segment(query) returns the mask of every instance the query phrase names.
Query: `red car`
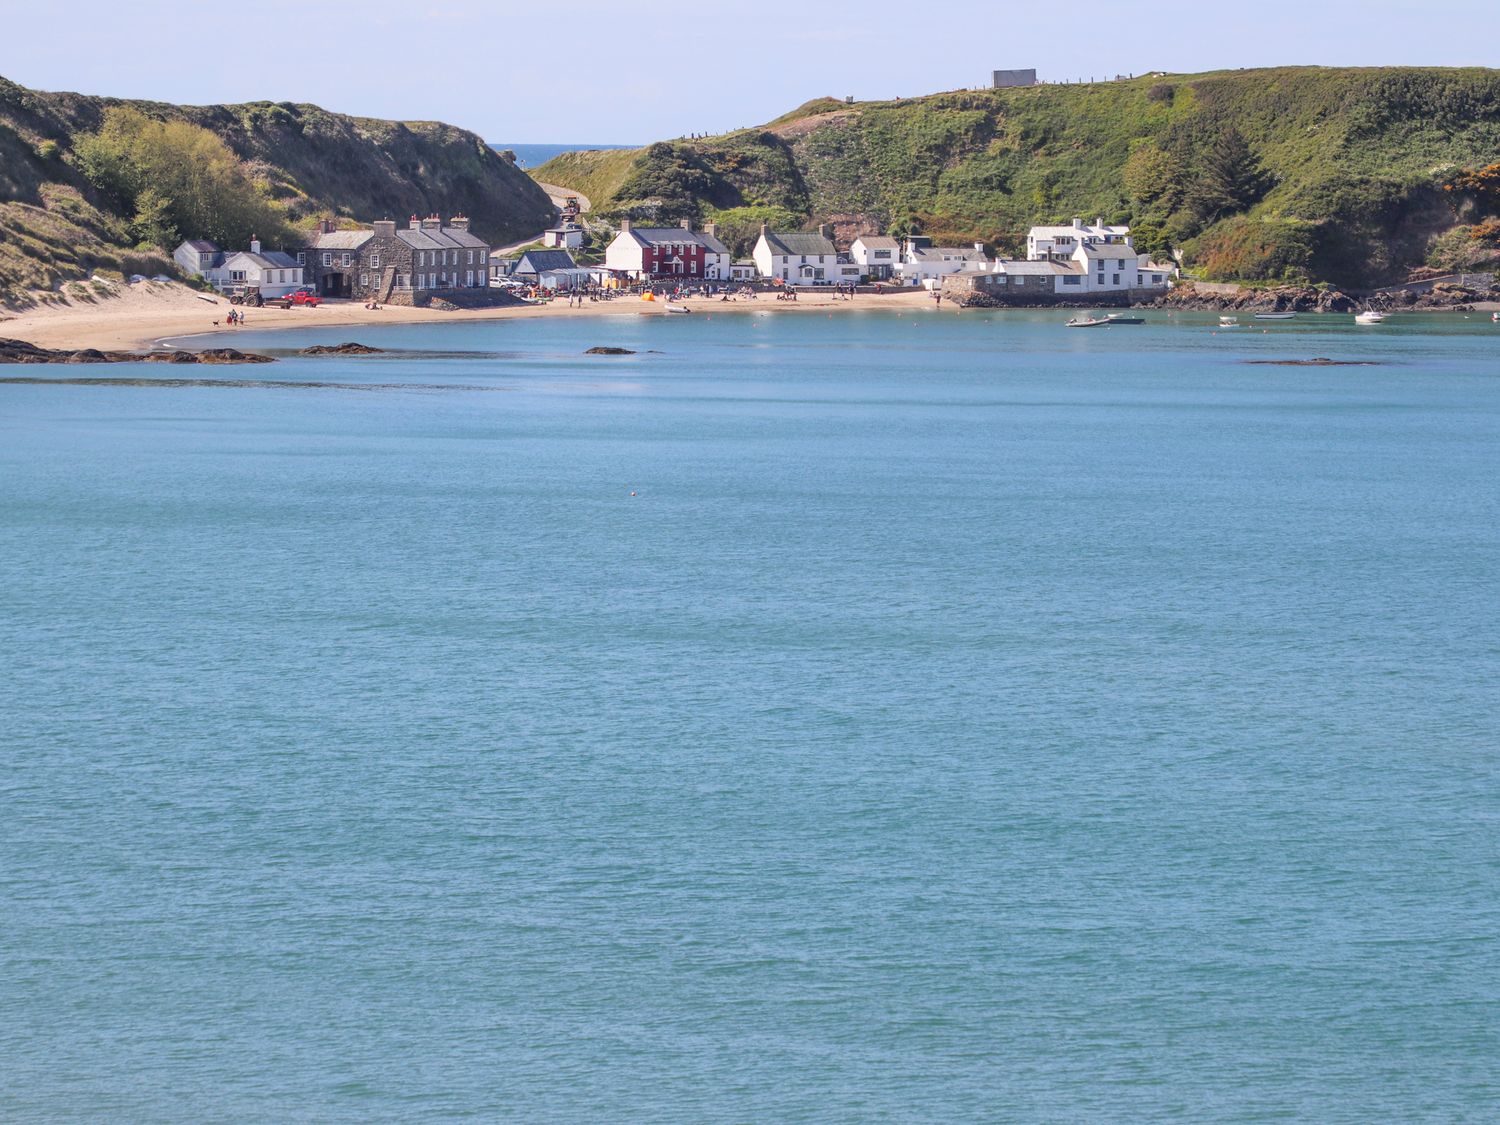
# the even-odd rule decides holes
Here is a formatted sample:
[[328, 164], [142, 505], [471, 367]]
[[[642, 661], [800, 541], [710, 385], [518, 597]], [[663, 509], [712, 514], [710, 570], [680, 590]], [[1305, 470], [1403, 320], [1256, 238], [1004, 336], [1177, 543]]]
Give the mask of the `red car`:
[[305, 288], [293, 291], [283, 296], [267, 300], [264, 304], [282, 308], [290, 308], [295, 306], [316, 307], [321, 304], [321, 298], [311, 289]]

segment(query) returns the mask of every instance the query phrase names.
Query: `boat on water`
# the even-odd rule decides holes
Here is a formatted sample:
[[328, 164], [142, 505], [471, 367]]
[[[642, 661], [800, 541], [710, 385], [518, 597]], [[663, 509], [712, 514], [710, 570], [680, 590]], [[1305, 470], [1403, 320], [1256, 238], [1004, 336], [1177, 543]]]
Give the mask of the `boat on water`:
[[1355, 323], [1361, 325], [1372, 325], [1379, 324], [1387, 319], [1385, 314], [1377, 310], [1370, 309], [1355, 314]]
[[1254, 319], [1264, 321], [1286, 321], [1295, 319], [1297, 314], [1294, 312], [1260, 312], [1254, 314]]
[[1222, 329], [1239, 329], [1241, 325], [1237, 316], [1229, 315], [1220, 315], [1219, 322], [1218, 328]]
[[1106, 316], [1106, 323], [1122, 325], [1137, 325], [1145, 323], [1144, 318], [1136, 316], [1111, 313]]
[[667, 305], [664, 310], [665, 313], [678, 314], [689, 314], [692, 310], [688, 307], [677, 305]]
[[1100, 316], [1089, 317], [1075, 316], [1066, 322], [1065, 328], [1088, 328], [1108, 325], [1112, 322], [1108, 317]]

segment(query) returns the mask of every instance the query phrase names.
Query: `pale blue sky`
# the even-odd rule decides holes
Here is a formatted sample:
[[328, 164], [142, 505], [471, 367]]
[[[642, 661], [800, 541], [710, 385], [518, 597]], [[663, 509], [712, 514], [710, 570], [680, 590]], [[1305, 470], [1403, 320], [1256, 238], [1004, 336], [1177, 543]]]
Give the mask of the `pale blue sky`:
[[[343, 112], [406, 119], [440, 119], [475, 130], [494, 142], [633, 142], [759, 124], [817, 95], [887, 98], [981, 85], [994, 68], [1037, 66], [1043, 79], [1064, 80], [1161, 69], [1178, 71], [1285, 64], [1370, 65], [1500, 65], [1497, 0], [1261, 0], [1228, 6], [1193, 0], [1019, 2], [1015, 0], [754, 0], [689, 4], [662, 0], [580, 0], [548, 6], [505, 0], [252, 0], [247, 4], [185, 0], [0, 0], [0, 73], [27, 86], [189, 103], [259, 100], [309, 101]], [[383, 64], [405, 56], [413, 63], [390, 70]]]

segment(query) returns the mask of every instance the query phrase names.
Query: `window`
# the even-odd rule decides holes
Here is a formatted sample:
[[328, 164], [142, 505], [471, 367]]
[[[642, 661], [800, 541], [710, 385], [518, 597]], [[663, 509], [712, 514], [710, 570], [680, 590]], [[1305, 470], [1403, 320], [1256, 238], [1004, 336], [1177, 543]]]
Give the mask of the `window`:
[[332, 254], [325, 252], [322, 257], [322, 263], [324, 267], [331, 267], [333, 263], [332, 260]]
[[306, 253], [300, 250], [295, 257], [299, 265], [306, 265]]
[[361, 287], [367, 287], [369, 283], [369, 275], [362, 272], [359, 276], [359, 283]]
[[471, 250], [468, 251], [467, 260], [468, 264], [471, 265], [474, 263], [474, 252]]
[[1112, 275], [1112, 284], [1117, 287], [1120, 283], [1120, 274], [1116, 273]]
[[437, 288], [437, 274], [432, 272], [428, 272], [428, 288]]
[[244, 281], [246, 277], [245, 271], [231, 271], [230, 278], [233, 281]]
[[474, 271], [471, 269], [466, 271], [466, 286], [473, 287], [474, 283]]
[[380, 256], [378, 252], [371, 254], [369, 265], [372, 270], [378, 270], [380, 267]]
[[346, 252], [342, 255], [342, 265], [346, 267], [350, 266], [352, 261], [350, 253]]
[[396, 288], [403, 289], [408, 288], [408, 279], [406, 275], [400, 274], [396, 274], [394, 280], [394, 287]]

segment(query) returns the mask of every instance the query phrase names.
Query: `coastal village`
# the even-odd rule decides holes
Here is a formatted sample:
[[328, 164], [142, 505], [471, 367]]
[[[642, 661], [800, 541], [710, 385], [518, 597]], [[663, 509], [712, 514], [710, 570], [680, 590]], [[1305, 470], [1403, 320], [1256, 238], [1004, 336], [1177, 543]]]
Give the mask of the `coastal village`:
[[524, 290], [532, 294], [648, 288], [670, 296], [681, 290], [752, 284], [791, 291], [820, 287], [920, 287], [934, 294], [976, 294], [1028, 304], [1117, 302], [1158, 297], [1171, 284], [1176, 267], [1156, 263], [1135, 248], [1128, 226], [1075, 219], [1068, 225], [1032, 227], [1024, 259], [992, 258], [981, 242], [970, 246], [935, 246], [926, 236], [861, 235], [840, 249], [828, 224], [813, 231], [778, 231], [763, 223], [749, 259], [734, 259], [714, 223], [643, 228], [623, 219], [598, 264], [581, 264], [572, 254], [583, 242], [583, 227], [571, 222], [545, 232], [543, 246], [504, 257], [470, 231], [467, 217], [412, 216], [405, 228], [385, 219], [366, 227], [342, 230], [331, 220], [321, 221], [304, 246], [293, 251], [268, 251], [255, 239], [247, 249], [226, 251], [203, 239], [182, 242], [173, 257], [185, 273], [201, 277], [220, 292], [256, 304], [301, 293], [380, 304], [427, 306], [438, 300], [457, 307], [477, 307], [488, 290]]

